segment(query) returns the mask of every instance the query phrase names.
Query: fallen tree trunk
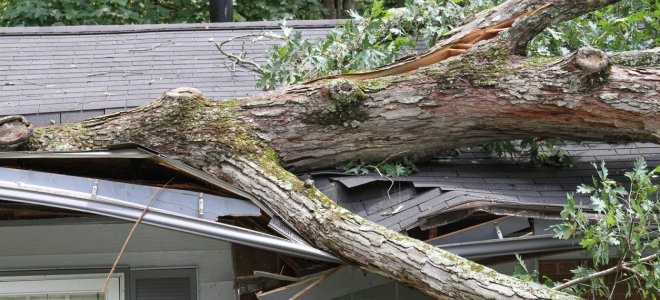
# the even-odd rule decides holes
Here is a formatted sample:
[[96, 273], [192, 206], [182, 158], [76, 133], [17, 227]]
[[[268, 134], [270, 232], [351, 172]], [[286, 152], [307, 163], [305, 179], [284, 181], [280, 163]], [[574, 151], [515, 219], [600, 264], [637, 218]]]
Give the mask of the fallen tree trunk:
[[[35, 129], [24, 147], [34, 151], [88, 150], [125, 142], [139, 143], [186, 162], [247, 191], [272, 209], [317, 246], [369, 271], [379, 273], [414, 287], [433, 297], [452, 299], [571, 299], [568, 295], [535, 284], [522, 282], [367, 221], [338, 206], [311, 185], [302, 182], [289, 172], [335, 166], [352, 159], [379, 160], [402, 151], [424, 158], [437, 151], [492, 141], [541, 136], [611, 141], [660, 141], [660, 70], [657, 66], [643, 68], [612, 66], [606, 54], [592, 49], [583, 49], [566, 57], [550, 60], [527, 59], [516, 55], [520, 47], [551, 22], [594, 9], [613, 1], [593, 1], [577, 4], [556, 0], [548, 9], [518, 23], [496, 38], [472, 47], [467, 53], [410, 73], [361, 81], [338, 79], [297, 86], [249, 98], [218, 101], [207, 100], [196, 89], [184, 88], [169, 91], [159, 99], [138, 109], [70, 124]], [[512, 0], [493, 10], [479, 15], [446, 38], [445, 43], [495, 19], [502, 20], [529, 10], [539, 1]], [[630, 60], [644, 52], [625, 56]], [[13, 119], [14, 126], [24, 120]]]

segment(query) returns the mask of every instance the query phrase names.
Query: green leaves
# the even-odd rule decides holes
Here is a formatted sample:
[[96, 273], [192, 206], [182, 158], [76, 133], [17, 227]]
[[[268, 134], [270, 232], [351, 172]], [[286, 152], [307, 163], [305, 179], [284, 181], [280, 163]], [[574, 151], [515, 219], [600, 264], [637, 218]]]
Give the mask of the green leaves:
[[404, 156], [389, 162], [387, 161], [376, 164], [367, 163], [361, 160], [353, 160], [341, 167], [346, 173], [361, 175], [368, 174], [372, 172], [375, 172], [383, 176], [390, 177], [408, 176], [418, 170], [415, 164], [415, 159], [412, 157]]
[[73, 0], [52, 0], [48, 1], [28, 0], [21, 1], [17, 0], [4, 0], [4, 8], [0, 10], [0, 23], [4, 26], [39, 26], [62, 25], [91, 25], [164, 23], [207, 22], [209, 18], [208, 0], [171, 0], [159, 1], [137, 0], [95, 0], [91, 1]]
[[[449, 31], [453, 25], [464, 18], [467, 10], [451, 1], [419, 0], [405, 1], [405, 8], [394, 11], [385, 9], [386, 5], [397, 5], [391, 1], [374, 0], [369, 1], [372, 5], [361, 14], [355, 11], [349, 13], [354, 20], [345, 22], [342, 27], [334, 30], [322, 40], [310, 40], [285, 34], [285, 40], [268, 54], [268, 62], [262, 66], [263, 73], [258, 82], [258, 86], [267, 89], [273, 89], [277, 86], [296, 83], [334, 74], [358, 72], [372, 69], [392, 63], [401, 57], [414, 52], [416, 42], [420, 37], [429, 46], [434, 44], [437, 37]], [[284, 31], [291, 30], [283, 25]], [[482, 2], [494, 3], [492, 1], [475, 1]]]
[[574, 158], [569, 155], [563, 150], [557, 147], [555, 139], [527, 138], [520, 141], [520, 144], [515, 144], [511, 141], [494, 141], [482, 146], [488, 152], [499, 157], [504, 157], [508, 156], [513, 159], [526, 154], [529, 158], [530, 163], [537, 166], [572, 166], [574, 163]]
[[532, 55], [551, 56], [564, 55], [580, 47], [587, 46], [598, 48], [605, 51], [621, 51], [647, 49], [657, 47], [660, 41], [660, 37], [657, 33], [657, 28], [660, 28], [660, 7], [656, 0], [623, 0], [596, 11], [550, 27], [536, 37], [530, 44], [527, 52]]
[[[639, 158], [634, 165], [633, 171], [624, 174], [630, 182], [623, 184], [610, 179], [608, 170], [604, 162], [598, 165], [594, 164], [598, 175], [593, 181], [593, 185], [580, 185], [577, 189], [577, 193], [589, 196], [589, 212], [585, 212], [581, 206], [576, 204], [573, 195], [569, 195], [567, 203], [560, 215], [569, 221], [553, 226], [555, 237], [565, 239], [576, 237], [581, 239], [579, 243], [592, 258], [592, 266], [582, 266], [574, 271], [576, 278], [586, 276], [611, 265], [612, 250], [620, 260], [617, 264], [625, 265], [636, 271], [634, 272], [624, 270], [617, 276], [630, 279], [622, 280], [631, 291], [640, 291], [644, 297], [652, 295], [660, 288], [660, 271], [656, 257], [649, 262], [640, 262], [647, 255], [656, 253], [660, 243], [658, 232], [660, 205], [657, 201], [658, 185], [652, 181], [660, 170], [658, 167], [649, 172], [644, 158]], [[608, 295], [609, 288], [600, 277], [591, 281], [588, 286], [576, 286], [573, 290], [577, 294], [589, 293], [602, 296]]]
[[[91, 1], [73, 0], [51, 0], [47, 1], [35, 0], [3, 0], [3, 6], [0, 10], [0, 24], [7, 26], [38, 26], [61, 25], [114, 24], [179, 23], [209, 22], [209, 0], [203, 0], [95, 0]], [[263, 0], [238, 0], [234, 6], [234, 19], [238, 21], [256, 20], [303, 19], [323, 19], [327, 14], [327, 10], [320, 0], [281, 0], [277, 1]]]
[[390, 164], [385, 164], [379, 167], [380, 172], [384, 174], [389, 177], [394, 177], [407, 176], [411, 174], [413, 170], [399, 163], [392, 163]]
[[328, 12], [322, 1], [316, 0], [234, 0], [235, 21], [251, 21], [274, 20], [290, 19], [301, 20], [305, 20], [322, 19], [328, 16]]
[[370, 173], [369, 166], [360, 160], [352, 160], [345, 164], [342, 168], [346, 173], [360, 175], [365, 175]]

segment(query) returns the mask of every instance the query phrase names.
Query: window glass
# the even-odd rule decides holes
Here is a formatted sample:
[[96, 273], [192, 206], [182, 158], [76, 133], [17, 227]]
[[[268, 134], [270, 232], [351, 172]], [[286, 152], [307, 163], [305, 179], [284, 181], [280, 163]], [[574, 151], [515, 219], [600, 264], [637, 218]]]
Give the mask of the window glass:
[[104, 295], [97, 293], [60, 293], [56, 294], [33, 294], [10, 296], [0, 296], [0, 300], [105, 300]]
[[116, 274], [111, 279], [108, 286], [107, 293], [102, 294], [98, 291], [104, 286], [106, 274], [68, 274], [66, 275], [45, 275], [23, 276], [8, 276], [0, 277], [0, 300], [124, 300], [123, 281], [123, 274]]

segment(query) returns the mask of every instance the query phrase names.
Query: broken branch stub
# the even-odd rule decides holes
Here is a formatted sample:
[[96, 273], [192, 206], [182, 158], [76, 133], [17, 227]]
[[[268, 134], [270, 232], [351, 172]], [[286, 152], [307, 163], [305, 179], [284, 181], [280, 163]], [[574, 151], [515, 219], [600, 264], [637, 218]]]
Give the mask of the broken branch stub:
[[576, 66], [580, 67], [584, 73], [588, 74], [592, 74], [600, 72], [604, 70], [609, 67], [610, 63], [609, 59], [606, 53], [600, 50], [592, 48], [580, 48], [576, 53], [574, 58], [574, 62]]
[[0, 151], [6, 151], [13, 150], [26, 143], [33, 133], [33, 126], [25, 117], [18, 115], [11, 116], [0, 117]]

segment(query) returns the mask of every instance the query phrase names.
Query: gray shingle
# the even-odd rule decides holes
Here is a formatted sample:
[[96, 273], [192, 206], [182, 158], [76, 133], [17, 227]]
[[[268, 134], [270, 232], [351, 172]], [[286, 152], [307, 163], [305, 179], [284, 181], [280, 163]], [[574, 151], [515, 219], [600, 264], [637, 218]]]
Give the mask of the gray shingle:
[[385, 211], [389, 211], [393, 208], [411, 199], [414, 195], [414, 189], [405, 189], [401, 191], [389, 193], [382, 197], [377, 198], [362, 202], [366, 209], [369, 214], [376, 214]]
[[91, 111], [71, 112], [67, 112], [61, 113], [61, 122], [64, 123], [69, 123], [78, 121], [94, 117], [103, 115], [105, 113], [104, 110], [89, 110]]
[[60, 120], [61, 118], [60, 113], [49, 113], [47, 114], [25, 115], [26, 119], [27, 117], [33, 125], [38, 127], [51, 125], [60, 124]]
[[[391, 216], [383, 216], [371, 213], [369, 217], [373, 220], [391, 227], [398, 220], [400, 227], [404, 229], [419, 224], [419, 217], [436, 216], [450, 208], [460, 206], [464, 209], [474, 208], [477, 200], [482, 205], [487, 203], [510, 206], [505, 210], [512, 210], [511, 204], [522, 205], [531, 211], [547, 206], [563, 206], [566, 202], [566, 194], [574, 192], [580, 183], [591, 183], [592, 178], [596, 173], [590, 162], [595, 160], [595, 153], [630, 153], [649, 152], [644, 155], [650, 166], [654, 167], [660, 163], [660, 146], [629, 144], [600, 146], [592, 143], [587, 144], [568, 143], [568, 149], [582, 161], [573, 167], [536, 167], [490, 158], [487, 164], [472, 164], [472, 158], [460, 157], [435, 163], [425, 163], [419, 166], [420, 171], [410, 177], [394, 179], [412, 185], [418, 194], [409, 200], [401, 203], [403, 211]], [[368, 185], [363, 183], [382, 179], [374, 175], [349, 177], [333, 173], [332, 178], [338, 181], [346, 181], [351, 188], [352, 194], [345, 195], [345, 201], [350, 201], [352, 195], [362, 194], [369, 189], [374, 195], [380, 192], [374, 189], [375, 183]], [[630, 169], [638, 155], [607, 155], [608, 159], [607, 165], [611, 179], [625, 182], [624, 172]], [[405, 219], [406, 215], [401, 213], [416, 206], [420, 208], [420, 213]], [[581, 195], [574, 195], [578, 202], [588, 203], [588, 197]], [[445, 176], [432, 176], [441, 174]]]
[[[0, 115], [61, 112], [81, 109], [85, 110], [108, 109], [139, 105], [152, 101], [166, 90], [182, 86], [203, 87], [206, 96], [212, 99], [223, 99], [260, 93], [255, 86], [256, 76], [244, 68], [237, 68], [241, 72], [231, 73], [225, 66], [232, 63], [222, 55], [209, 40], [222, 41], [239, 34], [258, 33], [264, 30], [279, 30], [278, 22], [251, 22], [253, 23], [213, 24], [141, 25], [137, 26], [83, 26], [48, 28], [0, 28], [0, 60], [1, 80], [13, 85], [0, 88]], [[306, 36], [316, 37], [325, 35], [336, 25], [334, 21], [305, 21], [292, 23], [303, 28], [310, 28]], [[249, 49], [247, 55], [256, 56], [257, 61], [265, 61], [264, 52], [279, 41], [266, 41]], [[120, 96], [131, 94], [132, 98], [118, 98], [127, 101], [121, 104], [113, 100]], [[235, 42], [228, 46], [240, 51], [241, 43]], [[81, 101], [79, 105], [71, 104], [71, 100]], [[54, 95], [55, 90], [67, 95]], [[30, 105], [24, 105], [20, 103], [30, 100]], [[53, 90], [43, 89], [50, 85]], [[230, 82], [237, 82], [228, 88]]]

